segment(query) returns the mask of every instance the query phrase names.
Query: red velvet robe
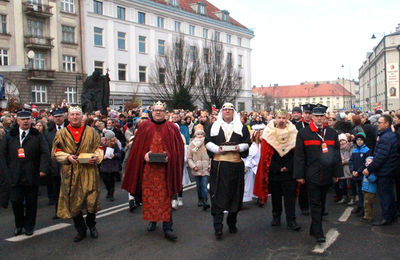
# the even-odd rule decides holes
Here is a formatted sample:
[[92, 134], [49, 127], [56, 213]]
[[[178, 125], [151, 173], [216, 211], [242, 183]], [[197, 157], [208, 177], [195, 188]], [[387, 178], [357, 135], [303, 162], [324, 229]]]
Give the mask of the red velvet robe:
[[184, 162], [184, 146], [180, 132], [176, 125], [168, 121], [158, 124], [151, 120], [149, 120], [141, 124], [136, 134], [131, 148], [122, 186], [123, 189], [140, 198], [142, 194], [143, 173], [146, 164], [144, 160], [144, 156], [149, 150], [156, 130], [157, 128], [160, 132], [163, 149], [167, 153], [168, 161], [166, 168], [166, 177], [167, 193], [169, 198], [178, 193], [182, 188], [182, 178]]
[[269, 190], [269, 170], [271, 163], [272, 157], [274, 153], [274, 148], [265, 141], [267, 140], [262, 139], [261, 144], [260, 158], [255, 178], [254, 189], [253, 194], [257, 196], [261, 201], [262, 204], [265, 204], [267, 202]]

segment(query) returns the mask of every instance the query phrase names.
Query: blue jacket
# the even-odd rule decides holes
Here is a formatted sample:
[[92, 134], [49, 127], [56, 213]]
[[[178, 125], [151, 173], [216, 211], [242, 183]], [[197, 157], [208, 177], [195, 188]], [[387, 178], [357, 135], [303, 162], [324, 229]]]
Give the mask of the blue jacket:
[[365, 168], [365, 162], [367, 157], [371, 155], [371, 151], [365, 144], [361, 146], [362, 147], [357, 146], [353, 149], [351, 157], [349, 163], [350, 172], [356, 171], [358, 172], [358, 176], [352, 178], [355, 180], [361, 181], [362, 179], [362, 172]]
[[362, 187], [362, 191], [365, 191], [371, 193], [376, 194], [377, 190], [376, 177], [372, 172], [368, 177], [363, 177]]
[[376, 144], [374, 151], [374, 160], [369, 164], [367, 168], [370, 173], [373, 172], [378, 177], [387, 177], [392, 176], [397, 167], [398, 153], [397, 149], [398, 141], [396, 135], [392, 131], [390, 127], [385, 130], [378, 133], [379, 139]]

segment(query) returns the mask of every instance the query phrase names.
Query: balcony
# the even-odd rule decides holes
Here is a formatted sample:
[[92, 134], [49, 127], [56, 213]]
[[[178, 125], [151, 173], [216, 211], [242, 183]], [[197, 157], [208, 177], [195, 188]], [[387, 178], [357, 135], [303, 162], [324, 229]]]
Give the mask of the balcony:
[[40, 4], [33, 4], [29, 2], [25, 2], [24, 4], [23, 2], [23, 10], [25, 14], [30, 16], [42, 18], [48, 18], [52, 16], [53, 15], [51, 12], [52, 7], [48, 5]]
[[47, 49], [45, 50], [51, 49], [55, 46], [52, 45], [52, 41], [54, 39], [49, 37], [31, 36], [25, 36], [25, 47], [33, 49]]
[[55, 79], [54, 75], [55, 71], [53, 70], [43, 70], [29, 69], [28, 72], [28, 80], [37, 81], [54, 81]]

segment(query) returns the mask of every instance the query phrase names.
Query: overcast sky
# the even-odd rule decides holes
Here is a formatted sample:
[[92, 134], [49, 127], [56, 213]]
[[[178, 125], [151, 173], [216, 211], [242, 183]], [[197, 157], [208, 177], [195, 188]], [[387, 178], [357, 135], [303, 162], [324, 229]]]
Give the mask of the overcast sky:
[[[280, 85], [298, 84], [303, 81], [331, 80], [344, 77], [358, 80], [358, 70], [366, 57], [366, 53], [378, 44], [384, 33], [388, 34], [394, 31], [400, 21], [400, 0], [272, 0], [208, 0], [220, 9], [225, 9], [229, 11], [231, 16], [250, 29], [254, 30], [255, 36], [252, 41], [252, 85], [265, 86], [276, 83]], [[378, 40], [370, 40], [373, 33], [377, 34]]]

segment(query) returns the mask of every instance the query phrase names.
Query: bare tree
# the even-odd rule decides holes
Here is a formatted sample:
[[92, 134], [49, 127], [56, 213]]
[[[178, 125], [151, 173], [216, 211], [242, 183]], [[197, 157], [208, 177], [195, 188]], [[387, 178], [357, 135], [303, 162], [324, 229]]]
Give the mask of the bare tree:
[[194, 100], [198, 97], [196, 85], [199, 68], [199, 61], [197, 55], [197, 46], [189, 46], [182, 34], [171, 44], [173, 45], [167, 47], [163, 55], [157, 56], [154, 65], [151, 70], [150, 76], [150, 80], [151, 89], [156, 98], [166, 103], [169, 109], [176, 108], [194, 110]]
[[236, 98], [241, 90], [242, 80], [240, 70], [235, 68], [233, 65], [233, 60], [232, 53], [225, 53], [225, 51], [222, 43], [214, 40], [208, 41], [206, 40], [203, 50], [203, 54], [201, 60], [201, 67], [199, 77], [199, 87], [201, 100], [205, 109], [210, 109], [214, 104], [218, 109], [226, 102], [233, 102]]

